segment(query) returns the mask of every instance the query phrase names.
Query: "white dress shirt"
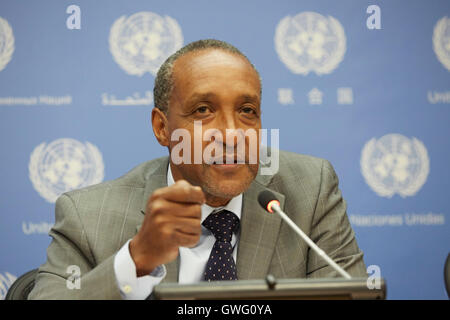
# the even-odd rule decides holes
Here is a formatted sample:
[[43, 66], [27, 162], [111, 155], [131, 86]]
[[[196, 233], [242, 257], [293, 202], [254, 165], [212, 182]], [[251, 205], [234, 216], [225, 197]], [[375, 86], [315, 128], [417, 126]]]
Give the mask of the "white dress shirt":
[[[131, 300], [144, 299], [152, 293], [153, 287], [159, 284], [166, 275], [166, 270], [164, 265], [158, 266], [151, 274], [137, 278], [136, 271], [136, 267], [131, 257], [129, 250], [129, 246], [130, 238], [118, 252], [114, 259], [114, 269], [117, 281], [121, 294], [124, 299]], [[183, 247], [179, 248], [180, 259], [179, 276], [179, 284], [185, 284], [202, 281], [204, 270], [213, 246], [216, 240], [214, 236], [209, 230], [202, 226], [202, 233], [199, 241], [196, 246], [191, 248]], [[201, 206], [201, 221], [203, 222], [211, 212], [225, 209], [234, 213], [240, 220], [242, 205], [242, 193], [230, 200], [228, 204], [224, 207], [213, 208], [205, 204]], [[236, 262], [239, 233], [233, 234], [231, 242], [233, 249], [233, 256]], [[167, 175], [167, 184], [170, 186], [175, 183], [169, 165]]]

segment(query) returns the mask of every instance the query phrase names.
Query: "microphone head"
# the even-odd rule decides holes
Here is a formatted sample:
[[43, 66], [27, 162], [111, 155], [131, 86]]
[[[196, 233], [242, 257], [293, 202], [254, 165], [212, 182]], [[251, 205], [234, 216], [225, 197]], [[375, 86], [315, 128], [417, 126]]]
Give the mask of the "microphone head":
[[273, 213], [272, 205], [275, 204], [280, 205], [280, 203], [272, 192], [268, 190], [263, 190], [258, 196], [258, 201], [259, 203], [263, 208], [271, 213]]

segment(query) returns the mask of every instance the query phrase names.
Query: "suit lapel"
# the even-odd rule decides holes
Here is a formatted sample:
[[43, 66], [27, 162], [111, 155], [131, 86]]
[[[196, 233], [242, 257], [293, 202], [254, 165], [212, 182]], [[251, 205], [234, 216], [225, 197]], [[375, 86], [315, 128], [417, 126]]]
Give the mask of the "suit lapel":
[[280, 207], [284, 209], [284, 195], [277, 192], [266, 187], [255, 180], [247, 191], [243, 194], [243, 205], [241, 219], [241, 225], [240, 238], [238, 247], [237, 260], [238, 279], [242, 280], [251, 279], [263, 279], [267, 274], [277, 240], [281, 222], [281, 218], [275, 214], [270, 214], [259, 205], [257, 198], [260, 192], [266, 190], [272, 191], [280, 201]]
[[160, 159], [154, 169], [148, 171], [145, 176], [146, 183], [145, 184], [144, 195], [141, 206], [141, 212], [145, 212], [148, 198], [155, 190], [163, 187], [167, 187], [167, 179], [168, 161], [168, 157]]
[[179, 273], [180, 259], [180, 255], [178, 255], [177, 259], [174, 260], [166, 264], [165, 263], [166, 271], [167, 273], [165, 278], [161, 281], [163, 282], [172, 283], [178, 283]]

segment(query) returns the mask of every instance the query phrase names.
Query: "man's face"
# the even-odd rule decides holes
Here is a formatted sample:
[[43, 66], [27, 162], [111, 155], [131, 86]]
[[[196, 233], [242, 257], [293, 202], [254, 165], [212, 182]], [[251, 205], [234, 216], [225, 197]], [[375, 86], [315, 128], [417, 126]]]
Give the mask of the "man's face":
[[[180, 128], [186, 129], [190, 133], [191, 143], [191, 159], [190, 164], [171, 165], [172, 172], [175, 180], [184, 179], [194, 185], [201, 186], [206, 195], [207, 203], [216, 206], [225, 204], [233, 197], [245, 191], [249, 186], [257, 174], [259, 157], [254, 161], [249, 162], [249, 143], [256, 143], [256, 157], [259, 153], [259, 131], [261, 127], [260, 92], [260, 84], [258, 75], [249, 63], [242, 57], [222, 50], [208, 49], [189, 53], [181, 57], [175, 62], [173, 71], [174, 85], [169, 105], [169, 110], [167, 117], [169, 140], [173, 131]], [[223, 152], [223, 164], [213, 164], [203, 157], [201, 163], [194, 163], [194, 143], [200, 144], [203, 152], [208, 145], [212, 143]], [[224, 140], [203, 141], [202, 137], [194, 141], [194, 121], [201, 122], [203, 135], [208, 129], [217, 129], [221, 134]], [[226, 139], [228, 129], [245, 131], [249, 129], [255, 130], [256, 136], [256, 142], [248, 138]], [[237, 149], [245, 145], [245, 154], [238, 155]], [[170, 152], [179, 141], [170, 141], [169, 146]], [[232, 163], [231, 159], [242, 161], [245, 157], [245, 163], [238, 164]], [[220, 153], [213, 151], [212, 156], [220, 156]]]

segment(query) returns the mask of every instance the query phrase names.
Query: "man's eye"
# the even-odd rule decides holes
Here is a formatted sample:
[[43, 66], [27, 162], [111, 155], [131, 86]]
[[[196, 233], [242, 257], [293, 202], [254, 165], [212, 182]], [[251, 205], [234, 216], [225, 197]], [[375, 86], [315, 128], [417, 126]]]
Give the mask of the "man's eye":
[[209, 112], [209, 107], [205, 106], [202, 106], [198, 108], [195, 110], [195, 114], [196, 113], [204, 114]]
[[240, 110], [244, 113], [249, 114], [256, 114], [256, 112], [253, 108], [249, 107], [244, 107]]

